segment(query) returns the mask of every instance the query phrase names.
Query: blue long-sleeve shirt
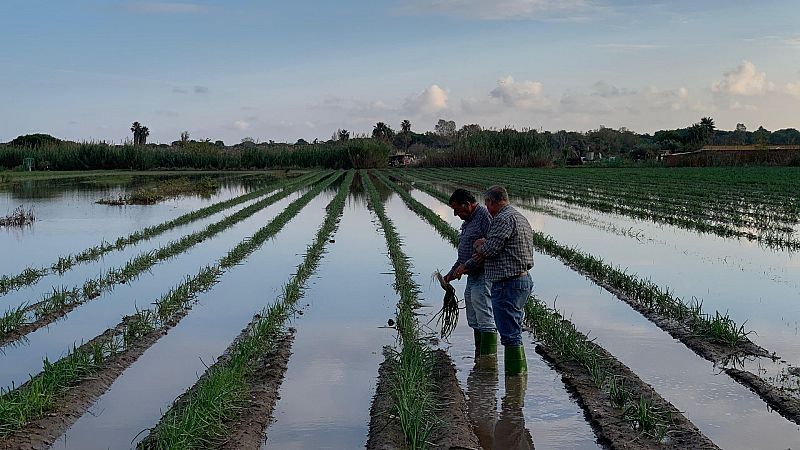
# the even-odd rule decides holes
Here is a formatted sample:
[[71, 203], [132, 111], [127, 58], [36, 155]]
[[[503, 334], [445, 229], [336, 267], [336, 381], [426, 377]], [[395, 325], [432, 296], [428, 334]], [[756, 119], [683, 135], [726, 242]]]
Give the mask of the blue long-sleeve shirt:
[[474, 251], [474, 242], [478, 239], [485, 238], [490, 227], [491, 223], [491, 217], [487, 209], [482, 205], [478, 205], [469, 218], [463, 222], [459, 239], [458, 252], [458, 258], [448, 274], [452, 277], [457, 267], [461, 264], [465, 264], [468, 275], [480, 275], [483, 271], [483, 263], [477, 263], [472, 258]]

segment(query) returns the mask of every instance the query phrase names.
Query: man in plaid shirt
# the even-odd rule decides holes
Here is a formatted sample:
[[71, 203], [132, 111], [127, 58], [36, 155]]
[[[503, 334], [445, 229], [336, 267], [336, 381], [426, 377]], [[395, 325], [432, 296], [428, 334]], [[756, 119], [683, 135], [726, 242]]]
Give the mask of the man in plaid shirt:
[[532, 292], [533, 284], [529, 271], [533, 266], [533, 236], [531, 226], [525, 217], [509, 204], [507, 191], [501, 186], [493, 186], [486, 191], [484, 198], [486, 207], [493, 219], [486, 238], [477, 240], [475, 244], [476, 254], [472, 257], [477, 261], [484, 261], [484, 275], [492, 285], [491, 292], [492, 307], [496, 324], [501, 337], [501, 343], [504, 347], [504, 355], [506, 375], [521, 375], [527, 373], [527, 367], [522, 340], [522, 323], [524, 312], [524, 306]]

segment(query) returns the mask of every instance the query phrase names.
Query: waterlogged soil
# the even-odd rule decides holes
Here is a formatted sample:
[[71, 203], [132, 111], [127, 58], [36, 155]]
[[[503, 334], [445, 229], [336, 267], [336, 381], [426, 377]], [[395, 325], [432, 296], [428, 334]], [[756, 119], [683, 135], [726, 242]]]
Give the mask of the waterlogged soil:
[[597, 345], [589, 344], [605, 359], [613, 373], [624, 378], [626, 387], [634, 398], [646, 397], [657, 408], [668, 415], [669, 430], [665, 441], [661, 442], [634, 430], [625, 419], [625, 410], [612, 407], [609, 395], [595, 385], [585, 366], [572, 360], [563, 359], [546, 346], [536, 345], [536, 352], [544, 356], [562, 375], [565, 384], [573, 389], [596, 430], [602, 442], [614, 449], [719, 449], [671, 404], [665, 400], [648, 385], [641, 380], [627, 367]]
[[[135, 362], [138, 358], [166, 332], [168, 327], [154, 331], [144, 336], [124, 351], [107, 358], [102, 368], [58, 397], [55, 408], [43, 418], [33, 421], [0, 442], [0, 449], [7, 450], [30, 449], [49, 449], [63, 433], [83, 415], [102, 394], [106, 391], [125, 369]], [[80, 347], [88, 350], [93, 343], [105, 340], [122, 331], [124, 322], [114, 328], [108, 330]], [[189, 311], [185, 310], [176, 315], [173, 324], [182, 319]]]
[[274, 349], [258, 361], [257, 369], [253, 377], [249, 381], [249, 388], [250, 398], [247, 404], [243, 409], [243, 414], [234, 422], [226, 424], [231, 431], [230, 438], [219, 448], [234, 450], [244, 448], [257, 448], [264, 442], [264, 430], [272, 420], [275, 406], [280, 397], [279, 393], [286, 371], [291, 354], [291, 350], [295, 329], [290, 328], [287, 334], [277, 340]]
[[282, 287], [302, 258], [306, 244], [311, 241], [325, 214], [325, 208], [334, 194], [327, 191], [314, 199], [272, 239], [268, 241], [240, 265], [227, 272], [211, 290], [198, 296], [198, 303], [184, 320], [167, 335], [146, 351], [138, 361], [126, 370], [78, 421], [59, 438], [53, 448], [72, 448], [85, 450], [97, 448], [130, 448], [147, 436], [147, 430], [155, 425], [174, 400], [194, 385], [207, 366], [221, 355], [255, 314], [278, 298]]
[[[535, 284], [534, 294], [562, 311], [581, 330], [629, 367], [642, 379], [685, 414], [706, 436], [723, 448], [790, 448], [800, 440], [800, 428], [770, 409], [764, 401], [674, 339], [613, 295], [551, 257], [537, 254], [535, 266], [532, 273]], [[423, 203], [443, 204], [414, 190], [413, 196]], [[428, 232], [416, 232], [415, 236], [434, 233], [432, 229]], [[533, 432], [534, 440], [538, 442], [538, 434]], [[431, 254], [428, 259], [434, 261], [436, 256]], [[461, 339], [468, 340], [471, 336], [465, 335]]]
[[[437, 413], [437, 417], [441, 422], [433, 431], [428, 440], [433, 448], [451, 450], [482, 449], [481, 445], [472, 429], [468, 415], [466, 401], [455, 374], [456, 369], [447, 353], [442, 350], [435, 350], [434, 356], [433, 376], [437, 403], [442, 407]], [[393, 402], [390, 383], [396, 366], [388, 359], [380, 365], [378, 385], [370, 412], [371, 416], [369, 434], [366, 447], [369, 450], [401, 450], [407, 447], [398, 416], [393, 414]], [[533, 449], [532, 445], [528, 447], [522, 446], [506, 447], [522, 450], [526, 448]]]
[[[595, 434], [586, 421], [582, 410], [565, 388], [558, 374], [529, 347], [526, 353], [529, 372], [525, 384], [503, 377], [504, 365], [501, 348], [493, 370], [485, 371], [474, 357], [473, 333], [467, 322], [465, 310], [460, 310], [458, 325], [449, 340], [441, 340], [438, 345], [447, 351], [457, 368], [456, 374], [462, 387], [466, 387], [466, 395], [473, 427], [484, 449], [499, 450], [525, 444], [528, 439], [541, 448], [598, 449]], [[403, 248], [413, 264], [414, 278], [421, 289], [420, 298], [430, 307], [419, 310], [427, 315], [419, 319], [425, 324], [440, 307], [444, 292], [436, 282], [431, 282], [430, 274], [436, 269], [448, 271], [456, 257], [456, 250], [413, 212], [409, 210], [400, 198], [392, 194], [386, 203], [387, 213], [403, 239]], [[452, 210], [436, 200], [417, 191], [412, 194], [455, 226], [460, 228], [461, 220], [452, 216]], [[460, 299], [463, 297], [465, 279], [453, 283]], [[432, 321], [425, 329], [432, 335], [438, 335], [438, 327]]]
[[134, 182], [118, 184], [87, 183], [80, 179], [52, 180], [26, 180], [14, 183], [0, 193], [0, 216], [21, 205], [27, 208], [32, 208], [37, 218], [35, 224], [22, 228], [0, 228], [0, 248], [15, 258], [0, 258], [0, 274], [18, 273], [28, 266], [45, 266], [51, 264], [57, 256], [73, 253], [98, 244], [103, 239], [110, 241], [150, 225], [155, 225], [183, 214], [251, 191], [253, 184], [239, 177], [219, 182], [223, 185], [216, 194], [206, 198], [191, 196], [169, 200], [156, 205], [117, 207], [95, 204], [98, 199], [126, 193], [129, 188], [134, 188], [142, 181], [136, 181], [141, 177], [133, 177]]
[[366, 208], [362, 197], [357, 192], [349, 198], [333, 242], [329, 244], [316, 275], [311, 280], [301, 301], [303, 314], [296, 317], [292, 324], [297, 330], [292, 349], [293, 353], [275, 410], [274, 421], [268, 427], [263, 448], [287, 449], [306, 448], [363, 448], [368, 435], [370, 403], [375, 391], [378, 366], [383, 359], [381, 355], [383, 346], [394, 343], [396, 334], [394, 328], [386, 328], [387, 320], [394, 317], [398, 298], [392, 287], [393, 275], [383, 235], [376, 231], [378, 226], [371, 212]]
[[76, 309], [64, 318], [25, 336], [17, 345], [4, 347], [0, 355], [0, 386], [9, 386], [13, 383], [18, 385], [26, 380], [29, 374], [34, 374], [41, 370], [44, 356], [51, 361], [59, 359], [72, 344], [88, 340], [105, 329], [114, 326], [121, 317], [149, 305], [188, 276], [194, 276], [200, 268], [220, 258], [241, 241], [263, 226], [300, 194], [298, 192], [276, 203], [218, 235], [195, 246], [186, 252], [155, 266], [151, 272], [144, 272], [142, 276], [123, 285], [116, 286], [113, 291], [108, 292]]

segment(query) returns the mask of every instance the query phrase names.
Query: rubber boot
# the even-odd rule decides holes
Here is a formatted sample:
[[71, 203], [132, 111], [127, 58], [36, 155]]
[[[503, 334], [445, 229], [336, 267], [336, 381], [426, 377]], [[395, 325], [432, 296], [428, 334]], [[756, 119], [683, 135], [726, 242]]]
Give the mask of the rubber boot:
[[527, 364], [524, 350], [524, 346], [520, 345], [521, 346], [506, 346], [504, 350], [505, 372], [506, 376], [514, 376], [527, 374]]
[[480, 356], [491, 355], [496, 355], [497, 351], [497, 334], [494, 332], [481, 332], [480, 345]]
[[475, 355], [476, 359], [479, 355], [480, 357], [481, 339], [481, 334], [482, 334], [479, 330], [473, 329], [474, 338], [475, 346]]

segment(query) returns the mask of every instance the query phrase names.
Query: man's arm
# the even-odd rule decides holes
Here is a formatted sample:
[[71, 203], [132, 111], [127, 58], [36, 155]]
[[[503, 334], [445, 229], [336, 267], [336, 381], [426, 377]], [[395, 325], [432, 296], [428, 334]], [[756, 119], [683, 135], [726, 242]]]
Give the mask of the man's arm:
[[496, 217], [492, 223], [484, 243], [480, 248], [476, 249], [478, 254], [491, 258], [497, 255], [504, 247], [506, 241], [512, 233], [513, 228], [510, 222], [510, 217], [498, 220]]

